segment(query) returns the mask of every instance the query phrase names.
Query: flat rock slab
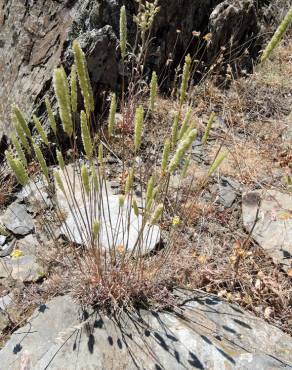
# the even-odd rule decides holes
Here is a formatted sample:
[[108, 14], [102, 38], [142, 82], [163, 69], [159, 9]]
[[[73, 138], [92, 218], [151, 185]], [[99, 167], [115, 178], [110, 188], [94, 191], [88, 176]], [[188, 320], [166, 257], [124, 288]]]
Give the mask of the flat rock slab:
[[[252, 231], [252, 236], [259, 244], [262, 248], [266, 250], [273, 259], [275, 263], [280, 263], [285, 270], [291, 268], [292, 258], [292, 196], [275, 190], [259, 190], [246, 193], [243, 196], [242, 209], [244, 226], [248, 231]], [[254, 228], [253, 227], [258, 213], [258, 220]]]
[[28, 234], [34, 230], [34, 225], [33, 218], [27, 213], [25, 205], [14, 202], [7, 209], [3, 215], [0, 220], [7, 229], [16, 235], [20, 235], [24, 236]]
[[[81, 179], [73, 165], [67, 165], [65, 171], [61, 175], [66, 192], [66, 196], [57, 186], [57, 199], [59, 207], [66, 217], [65, 221], [61, 228], [62, 233], [69, 239], [79, 244], [86, 244], [90, 237], [88, 225], [88, 221], [92, 222], [97, 218], [101, 225], [100, 227], [99, 242], [105, 249], [114, 248], [121, 246], [129, 251], [133, 250], [138, 238], [142, 223], [142, 216], [136, 217], [133, 210], [129, 213], [130, 205], [126, 199], [122, 210], [119, 206], [119, 196], [112, 193], [110, 184], [104, 182], [102, 190], [98, 196], [98, 200], [89, 202], [88, 198], [84, 193]], [[160, 240], [160, 229], [157, 225], [152, 226], [147, 223], [143, 233], [139, 240], [144, 252], [148, 252], [154, 249], [157, 244]], [[69, 182], [74, 184], [70, 190]], [[74, 195], [74, 200], [70, 193]]]
[[110, 369], [163, 369], [167, 370], [188, 369], [242, 369], [246, 370], [279, 369], [292, 369], [292, 338], [269, 324], [243, 311], [237, 306], [227, 303], [212, 295], [207, 295], [201, 292], [179, 292], [185, 303], [177, 314], [168, 312], [152, 313], [148, 311], [140, 311], [132, 316], [122, 314], [118, 322], [95, 312], [84, 315], [88, 319], [84, 322], [80, 322], [81, 309], [69, 296], [57, 297], [35, 311], [26, 326], [16, 331], [0, 352], [0, 362], [3, 369], [8, 370], [29, 369], [40, 370], [49, 369], [53, 370]]
[[17, 280], [24, 282], [33, 282], [37, 281], [44, 276], [44, 272], [43, 268], [39, 265], [35, 256], [31, 255], [26, 255], [16, 258], [12, 258], [8, 257], [2, 258], [0, 262], [0, 278], [6, 278], [10, 277]]

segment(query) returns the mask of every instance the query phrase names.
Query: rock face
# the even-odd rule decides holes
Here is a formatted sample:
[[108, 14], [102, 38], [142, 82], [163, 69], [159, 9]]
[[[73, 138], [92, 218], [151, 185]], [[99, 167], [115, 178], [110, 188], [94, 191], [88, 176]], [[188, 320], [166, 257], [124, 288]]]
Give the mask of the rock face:
[[28, 234], [33, 231], [34, 227], [34, 223], [32, 217], [27, 213], [26, 208], [23, 204], [20, 204], [14, 201], [7, 209], [4, 214], [0, 219], [5, 227], [15, 235], [20, 235], [24, 236]]
[[[6, 145], [1, 132], [9, 132], [10, 120], [10, 104], [16, 102], [29, 116], [34, 109], [46, 120], [44, 113], [44, 96], [52, 91], [51, 76], [54, 69], [61, 61], [67, 69], [72, 62], [71, 41], [77, 37], [86, 53], [95, 96], [101, 91], [119, 88], [121, 81], [121, 68], [118, 48], [119, 30], [119, 10], [123, 2], [116, 0], [95, 1], [91, 0], [75, 0], [65, 1], [45, 0], [35, 1], [11, 0], [7, 1], [1, 0], [0, 5], [0, 114], [0, 135], [1, 147]], [[225, 1], [217, 0], [160, 0], [161, 9], [153, 26], [154, 41], [146, 64], [148, 69], [154, 69], [165, 72], [166, 60], [172, 60], [170, 68], [175, 68], [186, 51], [194, 54], [197, 49], [196, 40], [192, 39], [192, 31], [201, 31], [202, 35], [211, 30], [212, 36], [208, 48], [208, 58], [211, 63], [220, 48], [232, 39], [235, 49], [242, 42], [255, 35], [258, 30], [258, 15], [257, 10], [260, 6], [256, 0]], [[126, 1], [128, 17], [128, 34], [130, 43], [134, 43], [136, 29], [132, 16], [138, 11], [135, 0]], [[255, 45], [249, 45], [251, 49]]]
[[[248, 231], [252, 231], [252, 236], [269, 254], [273, 258], [274, 262], [282, 265], [285, 270], [289, 269], [292, 265], [292, 199], [291, 195], [282, 193], [274, 190], [263, 191], [255, 191], [244, 194], [242, 207], [243, 215], [243, 222], [245, 227]], [[256, 218], [257, 220], [255, 225]]]
[[[96, 212], [96, 217], [91, 221], [99, 220], [100, 224], [99, 242], [105, 249], [110, 249], [121, 246], [127, 250], [132, 251], [137, 244], [138, 238], [142, 223], [142, 216], [136, 217], [132, 209], [129, 215], [128, 211], [132, 208], [126, 199], [122, 210], [119, 206], [119, 196], [113, 194], [110, 187], [107, 183], [103, 184], [99, 201], [89, 201], [84, 192], [78, 168], [73, 165], [68, 165], [62, 175], [62, 180], [66, 191], [66, 195], [57, 187], [57, 201], [61, 211], [67, 216], [61, 228], [61, 232], [70, 240], [80, 244], [86, 243], [90, 237], [88, 234], [88, 218], [91, 212]], [[143, 234], [138, 245], [142, 247], [144, 252], [148, 252], [154, 249], [156, 245], [160, 240], [160, 230], [158, 226], [146, 223]], [[66, 186], [69, 182], [70, 178], [70, 184], [74, 184], [72, 190], [74, 197], [70, 197], [70, 187]]]
[[0, 362], [2, 367], [8, 370], [29, 369], [39, 370], [49, 368], [53, 370], [74, 369], [167, 369], [171, 370], [184, 369], [279, 369], [283, 368], [290, 369], [292, 365], [292, 339], [278, 329], [247, 313], [235, 306], [222, 301], [216, 297], [199, 293], [181, 292], [177, 292], [185, 303], [177, 313], [163, 312], [153, 313], [143, 310], [131, 317], [122, 315], [118, 322], [96, 312], [82, 314], [88, 319], [82, 323], [79, 319], [81, 311], [69, 296], [57, 297], [35, 311], [27, 325], [14, 333], [6, 345], [0, 352]]

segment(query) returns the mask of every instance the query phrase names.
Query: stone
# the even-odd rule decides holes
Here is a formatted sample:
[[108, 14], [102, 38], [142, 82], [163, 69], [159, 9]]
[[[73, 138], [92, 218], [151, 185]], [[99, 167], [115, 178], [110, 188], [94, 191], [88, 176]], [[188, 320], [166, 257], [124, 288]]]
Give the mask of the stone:
[[[125, 204], [122, 210], [119, 206], [119, 195], [113, 194], [109, 183], [104, 184], [102, 192], [102, 201], [90, 205], [88, 198], [84, 201], [82, 189], [82, 184], [80, 180], [80, 175], [77, 175], [74, 165], [67, 165], [64, 173], [61, 174], [63, 183], [68, 194], [69, 194], [68, 187], [65, 186], [69, 178], [71, 184], [75, 183], [73, 190], [75, 198], [75, 202], [67, 196], [57, 187], [57, 202], [61, 210], [67, 217], [61, 228], [61, 230], [68, 239], [80, 244], [84, 244], [91, 237], [88, 232], [88, 228], [87, 215], [90, 215], [90, 209], [93, 208], [97, 211], [96, 217], [92, 220], [99, 219], [98, 211], [103, 203], [104, 208], [100, 215], [100, 244], [107, 249], [122, 245], [127, 251], [132, 251], [138, 239], [139, 232], [142, 222], [142, 215], [136, 217], [132, 209], [129, 219], [127, 210], [131, 208], [126, 198]], [[142, 238], [144, 242], [142, 246], [145, 253], [153, 250], [160, 240], [160, 227], [146, 223]]]
[[257, 370], [291, 368], [292, 364], [292, 338], [275, 327], [231, 304], [227, 303], [215, 296], [198, 291], [193, 292], [176, 290], [176, 294], [180, 296], [182, 304], [175, 312], [154, 312], [143, 310], [127, 315], [122, 313], [119, 319], [110, 318], [100, 313], [89, 310], [81, 315], [87, 320], [80, 322], [81, 308], [68, 296], [56, 297], [47, 303], [40, 306], [29, 319], [27, 325], [15, 331], [0, 353], [0, 363], [4, 370], [18, 370], [21, 364], [35, 370], [49, 368], [53, 370], [70, 369], [145, 369], [167, 369], [171, 370], [190, 369], [235, 369], [242, 370], [253, 369]]
[[0, 297], [0, 310], [4, 311], [7, 307], [12, 301], [11, 295], [8, 294], [2, 297]]
[[3, 246], [5, 244], [7, 237], [3, 235], [0, 235], [0, 246]]
[[12, 252], [16, 242], [15, 238], [14, 240], [11, 241], [7, 243], [0, 247], [0, 257], [4, 257], [9, 256], [11, 252]]
[[236, 198], [236, 192], [235, 192], [233, 187], [227, 181], [223, 179], [221, 179], [219, 186], [219, 202], [226, 208], [230, 208], [233, 204]]
[[44, 270], [37, 261], [36, 256], [32, 255], [25, 255], [15, 258], [6, 257], [1, 259], [0, 268], [0, 278], [6, 278], [10, 277], [13, 279], [18, 280], [22, 282], [35, 282], [44, 277]]
[[[15, 102], [26, 111], [26, 116], [30, 117], [33, 110], [39, 115], [48, 129], [47, 118], [44, 107], [44, 96], [52, 96], [52, 72], [62, 62], [67, 72], [72, 62], [71, 44], [74, 39], [79, 39], [86, 54], [90, 76], [93, 82], [94, 97], [100, 98], [100, 92], [111, 89], [119, 91], [122, 72], [118, 49], [120, 1], [114, 0], [77, 0], [61, 1], [49, 0], [31, 1], [16, 0], [3, 2], [0, 20], [0, 63], [1, 71], [0, 82], [1, 86], [0, 95], [0, 139], [11, 132], [10, 105]], [[159, 0], [160, 10], [155, 19], [152, 29], [153, 41], [150, 46], [145, 71], [149, 75], [154, 68], [158, 73], [165, 72], [166, 61], [170, 72], [164, 79], [169, 83], [173, 76], [172, 72], [180, 63], [187, 49], [192, 55], [198, 53], [197, 40], [193, 39], [192, 31], [205, 32], [209, 29], [213, 36], [208, 46], [206, 64], [211, 64], [222, 46], [228, 45], [228, 61], [232, 47], [239, 54], [246, 55], [245, 49], [237, 47], [249, 39], [257, 40], [258, 21], [268, 6], [262, 2], [240, 0], [183, 0], [179, 2], [174, 0]], [[136, 26], [132, 19], [137, 10], [137, 4], [132, 0], [126, 3], [128, 23], [128, 39], [130, 46], [134, 45], [136, 34]], [[257, 56], [254, 40], [253, 41], [246, 46], [250, 51], [246, 59]], [[53, 107], [56, 112], [56, 105], [54, 100]], [[233, 45], [228, 42], [232, 37]], [[0, 161], [3, 156], [0, 151]], [[176, 30], [180, 31], [179, 38]]]
[[5, 212], [1, 217], [0, 220], [7, 229], [16, 235], [20, 235], [24, 236], [28, 234], [34, 230], [34, 223], [32, 217], [27, 213], [25, 205], [14, 202], [9, 206]]
[[[257, 190], [250, 192], [244, 193], [242, 200], [242, 209], [244, 226], [248, 232], [252, 231], [252, 236], [255, 240], [273, 259], [275, 263], [280, 264], [286, 270], [291, 269], [292, 257], [292, 196], [276, 190]], [[257, 215], [258, 219], [254, 228]]]
[[52, 202], [49, 195], [47, 188], [47, 183], [44, 175], [40, 175], [32, 179], [30, 179], [29, 183], [17, 194], [17, 198], [21, 201], [23, 201], [28, 204], [27, 208], [32, 214], [37, 214], [46, 209], [52, 207]]

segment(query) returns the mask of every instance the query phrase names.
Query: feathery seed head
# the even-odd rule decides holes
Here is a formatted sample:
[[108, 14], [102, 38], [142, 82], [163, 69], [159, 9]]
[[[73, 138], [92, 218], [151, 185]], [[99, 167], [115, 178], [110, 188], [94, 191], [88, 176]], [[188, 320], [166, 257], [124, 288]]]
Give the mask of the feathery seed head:
[[22, 129], [22, 128], [18, 122], [17, 124], [16, 122], [15, 127], [18, 137], [22, 144], [28, 154], [31, 154], [31, 149], [28, 141]]
[[19, 158], [22, 162], [24, 166], [27, 166], [27, 162], [24, 151], [23, 150], [20, 143], [19, 142], [15, 134], [14, 133], [11, 137], [11, 139], [16, 151]]
[[57, 148], [56, 152], [57, 160], [60, 167], [62, 171], [64, 171], [65, 165], [64, 159], [62, 154], [61, 151], [60, 152]]
[[178, 139], [178, 129], [179, 117], [179, 113], [177, 113], [174, 118], [172, 126], [172, 144], [174, 148], [176, 144]]
[[111, 101], [109, 114], [108, 123], [108, 131], [109, 137], [111, 137], [113, 133], [115, 125], [116, 106], [116, 96], [114, 92], [111, 97]]
[[134, 173], [133, 169], [131, 169], [128, 174], [126, 181], [125, 188], [125, 193], [126, 195], [129, 194], [133, 186], [134, 174]]
[[225, 158], [227, 157], [228, 153], [229, 152], [226, 152], [222, 153], [223, 154], [217, 156], [217, 157], [211, 166], [208, 172], [208, 176], [211, 176], [216, 170], [220, 165]]
[[57, 171], [54, 172], [54, 177], [57, 185], [61, 191], [65, 194], [66, 193], [65, 190], [63, 182], [59, 172]]
[[180, 142], [172, 159], [169, 164], [168, 169], [171, 174], [175, 171], [183, 157], [192, 144], [195, 139], [197, 135], [197, 131], [198, 130], [195, 129], [191, 130], [187, 137], [183, 138], [185, 139], [181, 141]]
[[152, 112], [154, 110], [156, 97], [157, 97], [157, 89], [158, 85], [157, 80], [157, 75], [155, 71], [153, 71], [151, 80], [150, 85], [150, 95], [149, 108]]
[[71, 106], [69, 88], [68, 81], [65, 73], [63, 68], [57, 68], [54, 72], [53, 82], [54, 84], [54, 88], [58, 103], [60, 116], [63, 126], [64, 131], [66, 132], [69, 137], [71, 137], [73, 132], [73, 126], [71, 110]]
[[202, 144], [206, 144], [207, 141], [209, 136], [210, 131], [212, 127], [212, 125], [216, 115], [214, 114], [216, 113], [212, 112], [209, 118], [206, 128], [204, 135], [202, 139]]
[[48, 182], [49, 180], [49, 173], [47, 165], [44, 157], [41, 150], [37, 144], [35, 143], [33, 143], [34, 150], [36, 155], [36, 157], [40, 165], [41, 169], [47, 180]]
[[135, 216], [138, 217], [139, 213], [139, 210], [136, 199], [133, 199], [133, 200], [132, 204]]
[[95, 220], [93, 223], [92, 227], [93, 239], [96, 240], [98, 236], [100, 229], [100, 225], [99, 221]]
[[21, 161], [17, 159], [14, 159], [10, 151], [6, 150], [8, 151], [5, 151], [5, 156], [8, 163], [10, 167], [13, 171], [15, 175], [18, 182], [23, 186], [24, 186], [28, 183], [29, 179], [26, 171]]
[[73, 113], [76, 113], [77, 111], [77, 71], [76, 66], [74, 63], [71, 70], [70, 80], [71, 98], [71, 108]]
[[181, 106], [184, 102], [186, 98], [187, 91], [189, 78], [190, 78], [190, 73], [191, 59], [190, 54], [188, 54], [185, 59], [185, 63], [184, 63], [182, 79], [180, 91], [180, 104]]
[[163, 209], [164, 207], [162, 203], [158, 205], [155, 210], [152, 216], [151, 221], [150, 220], [151, 225], [157, 224], [157, 223], [160, 219], [162, 215]]
[[127, 37], [127, 23], [126, 10], [125, 6], [122, 6], [120, 10], [120, 47], [122, 59], [124, 60], [126, 56]]
[[74, 40], [72, 46], [74, 54], [74, 58], [78, 76], [79, 83], [84, 100], [84, 103], [87, 115], [90, 116], [90, 112], [94, 112], [94, 102], [91, 84], [90, 83], [88, 70], [85, 55], [80, 46], [77, 40]]
[[161, 170], [164, 172], [166, 170], [168, 162], [170, 151], [171, 146], [170, 139], [166, 139], [164, 145], [162, 157]]
[[191, 117], [191, 112], [192, 114], [191, 107], [187, 112], [184, 119], [180, 130], [178, 136], [178, 137], [180, 141], [183, 137], [189, 126], [190, 121]]
[[90, 169], [91, 171], [91, 176], [93, 184], [94, 189], [97, 193], [99, 190], [99, 184], [98, 177], [96, 171], [96, 170], [93, 164], [92, 164]]
[[122, 208], [124, 207], [125, 199], [124, 195], [120, 195], [119, 198], [119, 207]]
[[40, 136], [45, 145], [49, 146], [49, 142], [46, 134], [43, 128], [39, 119], [34, 115], [33, 116], [33, 120], [38, 133]]
[[82, 165], [81, 170], [81, 175], [84, 188], [87, 195], [89, 195], [90, 191], [89, 176], [88, 171], [86, 165]]
[[18, 107], [18, 106], [14, 104], [12, 107], [12, 112], [15, 118], [14, 122], [16, 120], [22, 129], [24, 133], [27, 137], [31, 138], [31, 133], [27, 123], [22, 113]]
[[92, 143], [89, 129], [87, 119], [86, 113], [83, 111], [82, 110], [80, 115], [81, 125], [81, 135], [82, 137], [83, 145], [85, 152], [89, 159], [90, 157], [91, 159], [93, 152], [93, 147]]

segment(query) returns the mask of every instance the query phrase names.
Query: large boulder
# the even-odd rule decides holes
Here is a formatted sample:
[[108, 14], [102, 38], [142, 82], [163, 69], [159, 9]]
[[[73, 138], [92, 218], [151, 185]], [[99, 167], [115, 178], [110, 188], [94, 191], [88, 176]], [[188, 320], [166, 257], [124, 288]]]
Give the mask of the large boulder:
[[[79, 306], [68, 296], [56, 297], [46, 304], [41, 305], [34, 313], [23, 328], [18, 329], [0, 352], [0, 362], [3, 369], [9, 370], [28, 369], [41, 370], [49, 368], [53, 370], [94, 369], [165, 369], [169, 370], [190, 369], [256, 369], [290, 369], [292, 362], [292, 338], [280, 330], [243, 311], [239, 307], [227, 303], [214, 296], [197, 292], [187, 292], [177, 291], [184, 303], [176, 312], [153, 312], [142, 310], [136, 313], [119, 315], [119, 319], [110, 318], [97, 312], [82, 312]], [[80, 321], [81, 316], [84, 321]]]

